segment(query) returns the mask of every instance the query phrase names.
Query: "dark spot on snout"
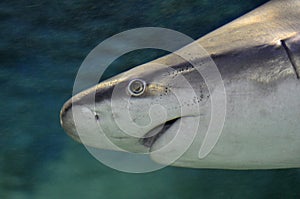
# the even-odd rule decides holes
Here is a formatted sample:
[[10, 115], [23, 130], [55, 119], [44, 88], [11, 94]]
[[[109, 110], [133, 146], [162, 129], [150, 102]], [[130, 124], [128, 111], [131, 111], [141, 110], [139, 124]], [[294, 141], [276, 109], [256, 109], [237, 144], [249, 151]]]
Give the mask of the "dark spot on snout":
[[99, 120], [99, 115], [95, 114], [95, 119], [98, 120]]

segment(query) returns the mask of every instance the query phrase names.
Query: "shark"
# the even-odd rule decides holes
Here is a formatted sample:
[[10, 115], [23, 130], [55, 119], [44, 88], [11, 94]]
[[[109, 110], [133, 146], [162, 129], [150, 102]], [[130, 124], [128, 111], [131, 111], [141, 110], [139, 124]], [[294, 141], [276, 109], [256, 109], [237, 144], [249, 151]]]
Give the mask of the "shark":
[[[194, 168], [229, 169], [266, 169], [299, 168], [300, 164], [300, 0], [271, 0], [256, 9], [204, 36], [193, 42], [206, 50], [206, 55], [193, 57], [188, 61], [174, 53], [165, 56], [138, 66], [102, 82], [75, 95], [64, 104], [60, 113], [60, 121], [63, 128], [73, 139], [88, 146], [101, 149], [117, 151], [121, 153], [139, 153], [148, 155], [154, 162], [165, 165]], [[211, 67], [211, 61], [216, 65], [222, 79], [222, 87], [224, 92], [220, 94], [217, 83], [210, 87], [201, 73], [202, 69]], [[212, 123], [214, 103], [224, 102], [223, 110], [215, 109], [217, 115], [225, 112], [223, 120], [218, 118]], [[189, 54], [198, 50], [190, 44], [178, 50], [182, 54]], [[219, 132], [214, 132], [214, 126], [220, 124], [222, 128]]]

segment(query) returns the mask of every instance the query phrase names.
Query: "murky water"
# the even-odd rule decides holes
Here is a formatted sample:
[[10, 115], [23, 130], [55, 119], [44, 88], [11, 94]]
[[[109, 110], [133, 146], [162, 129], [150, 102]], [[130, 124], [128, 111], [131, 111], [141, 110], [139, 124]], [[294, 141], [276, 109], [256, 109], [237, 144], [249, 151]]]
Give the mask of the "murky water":
[[[192, 198], [300, 198], [300, 169], [258, 171], [235, 171], [191, 169], [168, 167], [159, 171], [145, 174], [126, 174], [111, 169], [99, 163], [80, 144], [76, 143], [65, 134], [59, 124], [59, 112], [62, 105], [71, 95], [74, 78], [79, 67], [87, 53], [103, 40], [119, 32], [133, 28], [149, 26], [170, 28], [186, 34], [195, 39], [226, 23], [261, 4], [267, 0], [242, 1], [238, 0], [212, 0], [186, 1], [174, 0], [158, 1], [82, 1], [78, 0], [56, 1], [0, 1], [0, 8], [0, 56], [1, 60], [0, 77], [1, 89], [0, 96], [1, 102], [0, 121], [1, 125], [0, 138], [0, 199], [47, 198]], [[125, 55], [116, 61], [104, 75], [108, 77], [164, 54], [160, 51], [145, 50]]]

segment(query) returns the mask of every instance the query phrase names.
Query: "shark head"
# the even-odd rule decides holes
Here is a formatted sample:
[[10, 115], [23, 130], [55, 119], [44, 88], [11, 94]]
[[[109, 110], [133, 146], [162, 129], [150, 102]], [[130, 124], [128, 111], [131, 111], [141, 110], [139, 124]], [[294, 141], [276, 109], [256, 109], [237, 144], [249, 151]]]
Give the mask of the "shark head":
[[[60, 117], [61, 124], [64, 129], [71, 137], [87, 146], [104, 149], [142, 153], [148, 152], [156, 142], [170, 131], [172, 131], [172, 136], [168, 135], [168, 141], [172, 140], [173, 137], [183, 119], [199, 115], [199, 102], [200, 104], [199, 93], [204, 91], [199, 82], [200, 74], [194, 72], [194, 68], [189, 62], [184, 62], [175, 66], [170, 66], [164, 65], [158, 62], [152, 62], [134, 68], [128, 71], [102, 82], [95, 86], [79, 93], [74, 96], [65, 103], [61, 110]], [[194, 81], [198, 83], [193, 85]]]

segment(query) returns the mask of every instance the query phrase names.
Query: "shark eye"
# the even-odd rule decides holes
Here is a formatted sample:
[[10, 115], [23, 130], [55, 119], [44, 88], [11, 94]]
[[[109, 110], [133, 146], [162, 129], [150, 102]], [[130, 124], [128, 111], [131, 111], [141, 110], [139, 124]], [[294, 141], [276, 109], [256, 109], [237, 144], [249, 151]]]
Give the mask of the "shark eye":
[[128, 90], [130, 94], [130, 95], [135, 96], [139, 96], [143, 94], [145, 90], [146, 86], [146, 82], [140, 79], [135, 79], [130, 81], [128, 86]]

